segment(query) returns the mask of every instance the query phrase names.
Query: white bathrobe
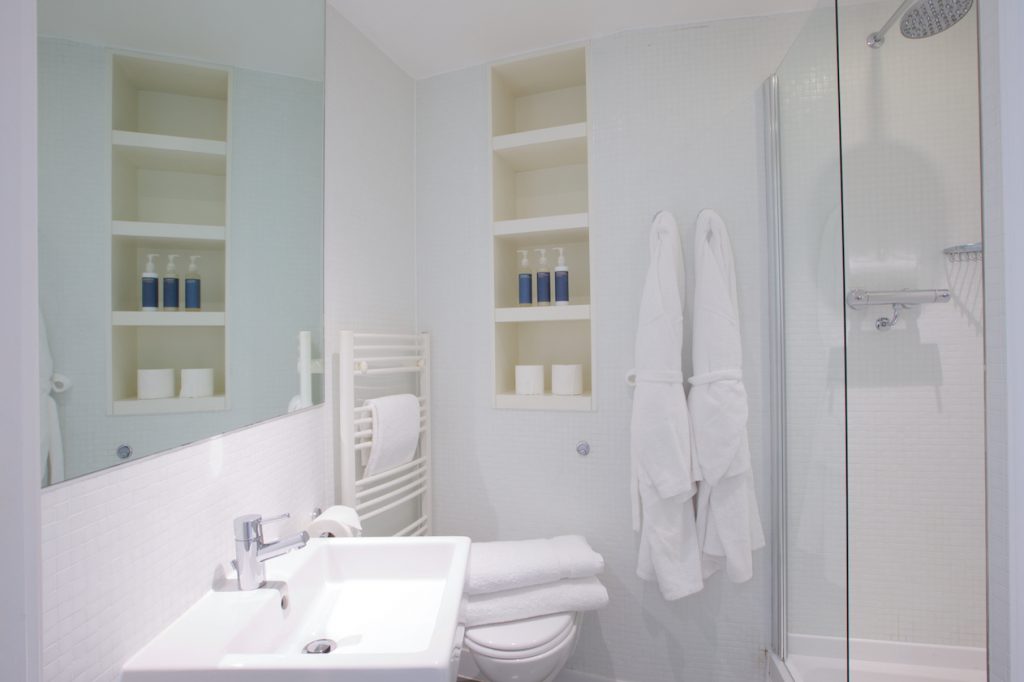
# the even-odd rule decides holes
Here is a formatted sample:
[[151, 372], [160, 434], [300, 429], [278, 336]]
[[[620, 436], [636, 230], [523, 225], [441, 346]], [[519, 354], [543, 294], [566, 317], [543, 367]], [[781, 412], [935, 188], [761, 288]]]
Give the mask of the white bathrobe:
[[752, 552], [765, 545], [754, 492], [747, 431], [748, 403], [741, 372], [742, 357], [733, 255], [730, 240], [722, 219], [713, 211], [706, 209], [698, 215], [695, 238], [695, 281], [693, 327], [693, 376], [690, 380], [689, 408], [701, 481], [697, 504], [697, 527], [702, 553], [704, 578], [724, 567], [730, 580], [740, 583], [752, 577]]
[[650, 235], [650, 266], [643, 290], [636, 341], [635, 387], [631, 428], [631, 451], [634, 530], [641, 532], [637, 573], [644, 580], [657, 580], [663, 597], [670, 601], [702, 590], [703, 584], [693, 505], [696, 488], [693, 472], [691, 437], [682, 372], [683, 308], [683, 259], [678, 228], [671, 213], [661, 212], [655, 216]]

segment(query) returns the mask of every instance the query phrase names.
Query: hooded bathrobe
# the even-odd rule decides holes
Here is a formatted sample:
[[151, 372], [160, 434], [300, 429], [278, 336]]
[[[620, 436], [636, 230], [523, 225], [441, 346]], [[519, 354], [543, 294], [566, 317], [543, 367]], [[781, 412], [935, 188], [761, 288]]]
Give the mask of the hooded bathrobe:
[[637, 573], [643, 580], [657, 580], [664, 599], [677, 599], [701, 590], [703, 583], [693, 504], [696, 487], [693, 471], [691, 437], [681, 364], [683, 333], [683, 260], [678, 228], [671, 213], [661, 212], [655, 216], [650, 235], [650, 265], [642, 295], [636, 341], [635, 369], [631, 373], [635, 381], [631, 427], [631, 456], [634, 530], [641, 532]]
[[747, 430], [748, 404], [741, 371], [742, 359], [733, 253], [723, 220], [713, 211], [706, 209], [698, 215], [695, 238], [695, 280], [693, 326], [693, 376], [690, 380], [689, 406], [697, 460], [702, 478], [697, 504], [697, 528], [701, 546], [704, 578], [724, 567], [730, 580], [741, 583], [752, 577], [752, 551], [765, 545], [754, 493]]

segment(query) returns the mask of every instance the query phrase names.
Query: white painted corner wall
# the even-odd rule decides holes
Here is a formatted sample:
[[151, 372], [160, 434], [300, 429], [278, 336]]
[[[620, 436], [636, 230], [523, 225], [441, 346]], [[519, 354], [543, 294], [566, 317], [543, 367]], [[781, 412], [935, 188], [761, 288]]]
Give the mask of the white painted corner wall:
[[39, 675], [40, 637], [39, 600], [40, 547], [39, 526], [39, 380], [38, 376], [37, 201], [36, 7], [34, 0], [6, 0], [0, 4], [0, 207], [0, 251], [6, 255], [5, 265], [0, 270], [0, 291], [4, 291], [8, 321], [0, 327], [0, 448], [0, 547], [4, 548], [4, 561], [0, 563], [0, 583], [6, 587], [0, 601], [0, 667], [4, 679], [36, 681]]
[[[326, 355], [325, 395], [330, 406], [337, 405], [336, 368], [339, 330], [405, 333], [416, 331], [415, 174], [415, 82], [335, 10], [329, 1], [326, 7], [326, 53], [325, 208], [324, 263]], [[337, 414], [333, 407], [327, 412], [330, 455], [325, 458], [326, 480], [334, 482], [335, 496], [341, 495], [333, 463], [338, 461]]]

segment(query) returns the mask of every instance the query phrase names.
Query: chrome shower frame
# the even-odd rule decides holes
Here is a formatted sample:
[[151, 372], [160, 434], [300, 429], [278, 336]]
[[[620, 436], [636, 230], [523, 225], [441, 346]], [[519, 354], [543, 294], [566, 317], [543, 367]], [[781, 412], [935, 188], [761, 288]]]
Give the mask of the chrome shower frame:
[[772, 478], [771, 532], [772, 576], [772, 649], [781, 660], [785, 660], [787, 651], [787, 542], [786, 439], [786, 370], [783, 224], [780, 111], [777, 74], [771, 74], [762, 87], [765, 126], [764, 131], [764, 144], [768, 224], [767, 249], [769, 276], [769, 377], [770, 431], [769, 444]]

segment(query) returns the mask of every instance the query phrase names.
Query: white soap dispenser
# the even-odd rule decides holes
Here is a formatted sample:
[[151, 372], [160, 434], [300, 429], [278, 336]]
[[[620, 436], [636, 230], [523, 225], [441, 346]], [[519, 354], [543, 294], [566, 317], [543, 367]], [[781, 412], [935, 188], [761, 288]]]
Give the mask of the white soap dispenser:
[[191, 255], [188, 269], [188, 273], [185, 279], [185, 309], [188, 311], [198, 311], [201, 307], [201, 281], [198, 269], [198, 261], [201, 255]]
[[163, 280], [163, 307], [165, 310], [176, 311], [179, 306], [179, 279], [174, 261], [180, 255], [176, 254], [170, 254], [168, 258], [167, 268]]
[[520, 305], [533, 305], [533, 274], [530, 269], [527, 250], [518, 250], [517, 252], [521, 257], [518, 278], [518, 300]]
[[565, 260], [563, 247], [552, 247], [558, 254], [557, 264], [554, 270], [555, 296], [555, 305], [569, 305], [569, 273]]
[[158, 311], [159, 307], [159, 293], [158, 284], [159, 276], [156, 270], [155, 260], [160, 254], [148, 254], [146, 264], [141, 277], [141, 311]]

